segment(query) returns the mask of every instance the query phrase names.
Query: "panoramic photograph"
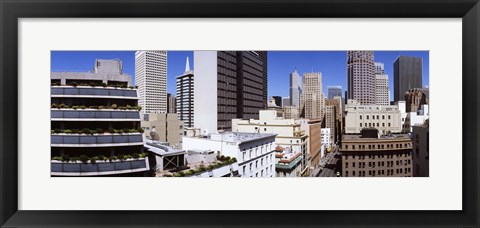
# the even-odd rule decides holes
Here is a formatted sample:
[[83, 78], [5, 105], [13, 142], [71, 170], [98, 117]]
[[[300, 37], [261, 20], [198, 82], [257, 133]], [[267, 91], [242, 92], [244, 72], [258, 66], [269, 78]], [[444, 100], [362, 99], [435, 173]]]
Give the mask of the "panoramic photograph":
[[51, 139], [50, 177], [236, 177], [271, 178], [288, 177], [429, 177], [429, 51], [374, 51], [370, 50], [320, 51], [195, 51], [132, 50], [128, 51], [51, 51], [51, 84], [50, 105]]

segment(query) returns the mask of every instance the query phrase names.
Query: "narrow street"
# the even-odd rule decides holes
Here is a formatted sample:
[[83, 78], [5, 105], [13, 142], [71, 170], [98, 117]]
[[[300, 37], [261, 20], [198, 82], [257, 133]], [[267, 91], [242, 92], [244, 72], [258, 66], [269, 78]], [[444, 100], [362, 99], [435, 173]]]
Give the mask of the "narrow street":
[[340, 172], [339, 165], [340, 160], [340, 156], [338, 153], [338, 147], [335, 147], [333, 152], [327, 154], [322, 160], [320, 166], [324, 168], [317, 174], [317, 177], [336, 177], [336, 171]]

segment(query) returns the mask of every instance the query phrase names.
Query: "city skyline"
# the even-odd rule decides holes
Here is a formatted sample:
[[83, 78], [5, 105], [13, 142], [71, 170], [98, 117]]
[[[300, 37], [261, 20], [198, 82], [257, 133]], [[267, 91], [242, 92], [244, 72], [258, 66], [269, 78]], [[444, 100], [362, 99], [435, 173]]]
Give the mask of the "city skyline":
[[[322, 83], [325, 88], [329, 86], [342, 86], [342, 97], [347, 89], [347, 66], [346, 62], [347, 56], [346, 51], [268, 51], [268, 97], [275, 96], [289, 97], [289, 78], [291, 73], [296, 69], [299, 75], [303, 76], [304, 73], [315, 72], [322, 72]], [[135, 51], [51, 51], [51, 72], [83, 72], [90, 71], [93, 62], [97, 59], [113, 59], [117, 58], [122, 60], [124, 73], [129, 74], [132, 78], [132, 83], [136, 85], [135, 80]], [[374, 61], [384, 63], [385, 71], [388, 77], [390, 92], [390, 100], [393, 100], [394, 62], [399, 55], [408, 56], [419, 57], [423, 59], [423, 86], [429, 86], [429, 51], [374, 51]], [[193, 51], [167, 51], [167, 92], [176, 95], [176, 77], [183, 74], [185, 69], [185, 61], [188, 56], [192, 69], [195, 70], [194, 62]], [[326, 89], [322, 93], [327, 96]]]

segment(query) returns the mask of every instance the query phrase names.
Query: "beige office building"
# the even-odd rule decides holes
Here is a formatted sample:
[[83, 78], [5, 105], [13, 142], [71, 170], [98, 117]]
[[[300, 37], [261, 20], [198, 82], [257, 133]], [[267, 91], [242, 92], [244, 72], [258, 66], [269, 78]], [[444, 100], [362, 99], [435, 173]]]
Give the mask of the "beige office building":
[[334, 106], [335, 108], [335, 115], [334, 120], [331, 119], [331, 115], [327, 117], [328, 113], [326, 113], [325, 117], [325, 121], [326, 123], [330, 122], [330, 127], [332, 123], [332, 120], [335, 127], [333, 134], [334, 136], [332, 143], [337, 141], [341, 138], [343, 126], [343, 106], [342, 99], [340, 96], [336, 96], [332, 98], [334, 99], [329, 99], [325, 100], [325, 106]]
[[287, 119], [298, 119], [300, 118], [299, 107], [295, 106], [285, 106], [283, 107], [284, 113], [284, 118]]
[[274, 110], [259, 110], [259, 119], [251, 119], [247, 120], [237, 119], [232, 119], [232, 132], [262, 133], [269, 133], [276, 134], [275, 140], [275, 144], [285, 149], [288, 148], [288, 151], [293, 154], [301, 153], [301, 175], [307, 175], [308, 157], [307, 150], [307, 145], [308, 135], [306, 135], [304, 130], [302, 130], [300, 126], [301, 124], [300, 120], [290, 119], [286, 119], [281, 117], [277, 117], [277, 112]]
[[348, 104], [346, 105], [345, 128], [345, 134], [357, 134], [361, 133], [361, 130], [365, 128], [375, 128], [379, 130], [380, 134], [393, 133], [399, 133], [402, 131], [401, 114], [399, 109], [397, 105], [390, 105], [386, 106], [380, 105], [362, 105], [355, 100], [348, 100]]
[[323, 118], [324, 99], [322, 91], [322, 74], [319, 72], [314, 72], [310, 73], [304, 73], [304, 89], [303, 93], [301, 97], [301, 116], [307, 119], [319, 119]]
[[376, 74], [375, 77], [375, 104], [378, 105], [390, 105], [390, 93], [388, 83], [388, 75], [384, 74]]
[[344, 135], [342, 141], [340, 149], [342, 156], [342, 177], [371, 177], [380, 176], [411, 177], [413, 173], [412, 158], [412, 142], [407, 134], [398, 134], [387, 136], [378, 136], [377, 129], [368, 129], [368, 133], [360, 135]]
[[183, 121], [178, 120], [178, 115], [175, 113], [149, 113], [144, 115], [143, 119], [141, 122], [141, 126], [144, 130], [145, 136], [154, 140], [162, 142], [168, 142], [172, 146], [178, 146], [182, 143], [183, 131]]
[[326, 105], [325, 108], [325, 128], [329, 128], [330, 130], [330, 141], [332, 142], [336, 142], [336, 136], [335, 138], [336, 132], [336, 106], [332, 105]]
[[347, 85], [348, 91], [346, 99], [354, 99], [362, 104], [367, 105], [375, 104], [375, 76], [374, 55], [374, 51], [347, 51]]

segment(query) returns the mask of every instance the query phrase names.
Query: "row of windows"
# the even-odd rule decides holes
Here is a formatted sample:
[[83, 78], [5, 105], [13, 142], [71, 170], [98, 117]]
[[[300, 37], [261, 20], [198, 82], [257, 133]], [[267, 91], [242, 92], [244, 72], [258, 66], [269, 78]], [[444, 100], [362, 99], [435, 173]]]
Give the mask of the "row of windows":
[[[393, 175], [395, 170], [396, 175], [397, 174], [406, 174], [411, 172], [411, 168], [407, 168], [403, 169], [399, 169], [393, 170], [395, 169], [390, 169], [386, 170], [386, 175], [389, 176]], [[383, 175], [385, 175], [385, 170], [369, 170], [368, 173], [369, 176]], [[366, 172], [367, 171], [358, 171], [356, 174], [356, 171], [352, 171], [352, 175], [355, 176], [358, 172], [358, 176], [363, 177], [365, 176]], [[345, 171], [345, 176], [348, 177], [349, 175], [349, 171]]]
[[[386, 143], [386, 148], [388, 149], [392, 148], [393, 149], [395, 145], [395, 148], [408, 148], [412, 146], [411, 143], [397, 144], [387, 144]], [[368, 147], [368, 149], [385, 149], [385, 144], [369, 144]], [[366, 145], [358, 145], [358, 149], [366, 149]], [[344, 149], [349, 149], [349, 145], [348, 144], [344, 144]], [[356, 149], [355, 145], [352, 145], [352, 149]], [[347, 157], [348, 159], [348, 155], [346, 155]]]
[[[379, 119], [379, 115], [372, 115], [372, 119], [375, 119], [375, 116], [378, 121]], [[368, 115], [366, 115], [366, 119], [368, 120], [370, 116]], [[391, 115], [389, 115], [387, 116], [389, 120], [391, 119]], [[385, 119], [385, 115], [382, 115], [382, 119], [384, 120]], [[359, 115], [359, 119], [362, 119], [362, 115]]]
[[[269, 165], [271, 166], [265, 168], [265, 170], [262, 169], [260, 172], [256, 172], [254, 176], [253, 174], [249, 177], [254, 177], [252, 176], [259, 177], [267, 177], [271, 176], [271, 172], [275, 172], [274, 171], [273, 165]], [[243, 171], [243, 175], [241, 176], [246, 176], [246, 165], [242, 167]], [[252, 165], [250, 162], [250, 168], [249, 170], [251, 173], [252, 169]]]
[[[375, 123], [371, 124], [373, 123], [368, 123], [368, 127], [375, 127]], [[365, 124], [363, 126], [362, 123], [359, 123], [360, 128], [361, 127], [365, 126], [363, 127], [367, 127], [367, 123], [363, 123]], [[379, 127], [379, 123], [376, 123], [376, 127]], [[382, 123], [382, 127], [385, 127], [385, 123]], [[391, 127], [391, 123], [388, 123], [388, 127]]]
[[[380, 167], [384, 167], [385, 165], [385, 161], [381, 161], [377, 162], [368, 162], [368, 167], [376, 168], [375, 167], [376, 165]], [[411, 164], [411, 160], [397, 160], [396, 163], [397, 166], [404, 165], [409, 165]], [[358, 168], [365, 168], [366, 162], [358, 162]], [[389, 167], [393, 167], [393, 161], [386, 161], [386, 166]], [[349, 168], [349, 163], [347, 162], [345, 162], [345, 168]], [[352, 168], [355, 168], [356, 166], [356, 162], [352, 162]]]

